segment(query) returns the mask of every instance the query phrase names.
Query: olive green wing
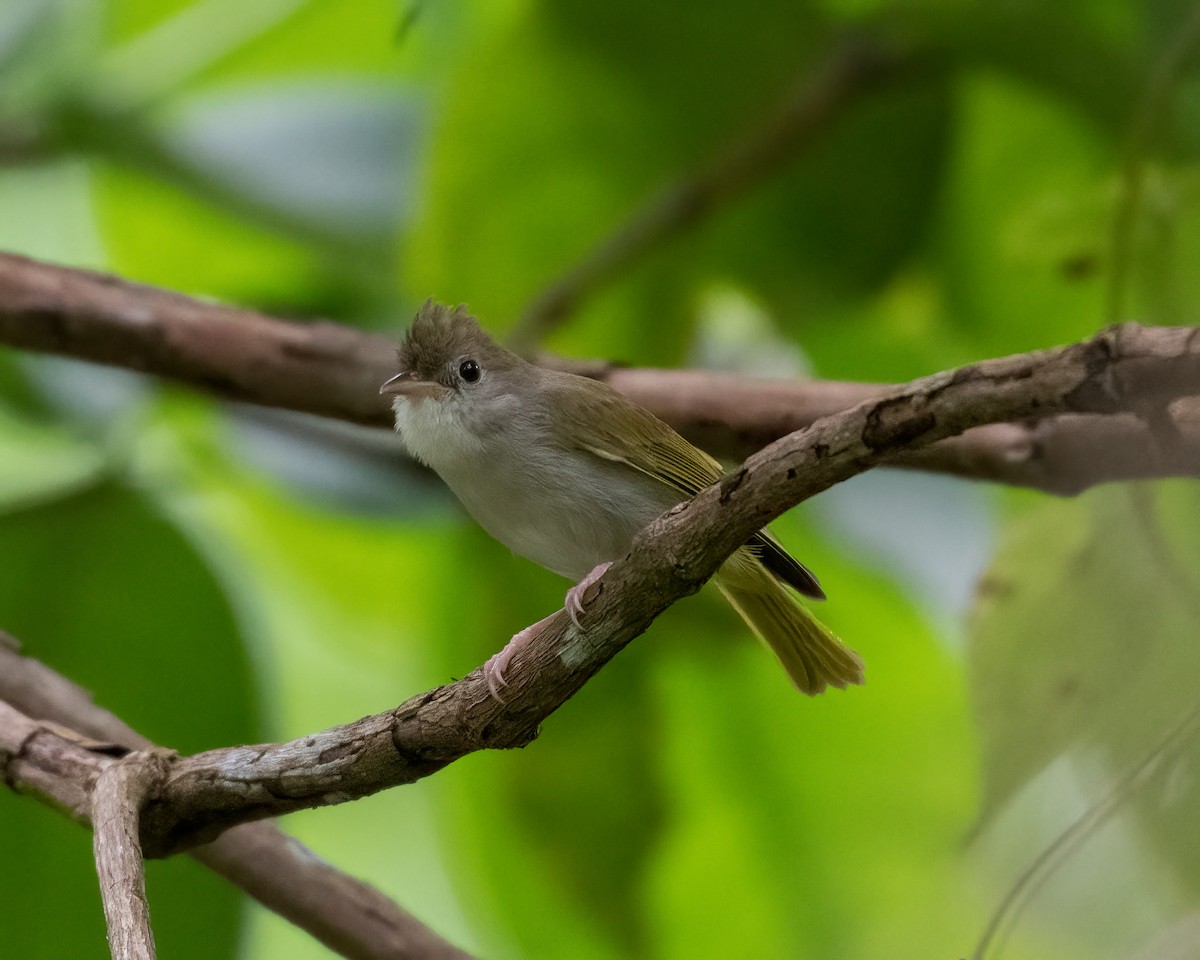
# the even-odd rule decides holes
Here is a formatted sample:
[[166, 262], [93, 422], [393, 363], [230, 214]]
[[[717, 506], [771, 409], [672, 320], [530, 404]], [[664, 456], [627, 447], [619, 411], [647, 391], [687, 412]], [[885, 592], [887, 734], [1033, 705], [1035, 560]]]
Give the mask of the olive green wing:
[[[725, 474], [719, 462], [686, 440], [660, 419], [605, 385], [585, 378], [562, 374], [550, 400], [559, 415], [554, 421], [560, 443], [609, 461], [622, 463], [690, 497], [719, 480]], [[768, 531], [762, 530], [746, 544], [768, 569], [803, 595], [823, 600], [825, 596], [815, 575], [792, 557]]]

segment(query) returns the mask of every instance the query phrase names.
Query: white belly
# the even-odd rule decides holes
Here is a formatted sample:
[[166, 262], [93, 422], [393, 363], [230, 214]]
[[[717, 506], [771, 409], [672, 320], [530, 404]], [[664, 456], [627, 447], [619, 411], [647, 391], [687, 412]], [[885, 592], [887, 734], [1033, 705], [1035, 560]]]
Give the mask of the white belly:
[[498, 422], [493, 432], [463, 430], [444, 406], [428, 402], [397, 404], [397, 426], [410, 451], [439, 474], [478, 523], [491, 535], [517, 553], [576, 582], [600, 563], [620, 558], [639, 529], [682, 498], [672, 489], [622, 464], [608, 461], [581, 451], [552, 450], [533, 439], [542, 436], [517, 413]]
[[625, 467], [580, 454], [566, 462], [511, 470], [474, 471], [445, 477], [448, 484], [475, 519], [491, 535], [517, 553], [577, 582], [600, 563], [617, 559], [626, 552], [633, 535], [677, 500], [669, 489]]

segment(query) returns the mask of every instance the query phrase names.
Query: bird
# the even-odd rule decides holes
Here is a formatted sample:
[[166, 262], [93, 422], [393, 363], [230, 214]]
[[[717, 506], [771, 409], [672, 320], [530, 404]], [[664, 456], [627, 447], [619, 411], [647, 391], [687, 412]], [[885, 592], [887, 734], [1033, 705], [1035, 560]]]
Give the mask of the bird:
[[[397, 351], [399, 371], [379, 388], [392, 399], [396, 431], [410, 454], [438, 474], [481, 528], [514, 552], [577, 583], [565, 596], [564, 608], [579, 629], [590, 590], [613, 562], [626, 554], [636, 534], [657, 517], [723, 477], [722, 465], [650, 412], [600, 381], [536, 365], [494, 341], [462, 304], [453, 308], [429, 299], [418, 310]], [[790, 555], [770, 532], [763, 528], [724, 562], [712, 579], [723, 596], [757, 636], [773, 651], [796, 688], [809, 695], [864, 682], [863, 661], [788, 591], [819, 601], [826, 597], [815, 575]], [[539, 633], [553, 615], [517, 633], [483, 668], [491, 695], [503, 702], [504, 673], [513, 656]]]

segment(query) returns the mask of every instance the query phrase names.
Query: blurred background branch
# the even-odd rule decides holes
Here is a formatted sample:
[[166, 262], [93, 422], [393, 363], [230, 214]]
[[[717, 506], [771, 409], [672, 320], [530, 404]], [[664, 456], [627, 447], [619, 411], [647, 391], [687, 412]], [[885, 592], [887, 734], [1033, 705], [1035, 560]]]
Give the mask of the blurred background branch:
[[[296, 323], [95, 274], [0, 253], [0, 343], [120, 366], [173, 379], [230, 400], [246, 401], [381, 427], [391, 422], [390, 410], [376, 388], [394, 372], [394, 339], [330, 323]], [[1200, 474], [1200, 400], [1179, 397], [1156, 421], [1139, 416], [1138, 397], [1129, 396], [1129, 409], [1101, 416], [1073, 414], [1031, 422], [983, 427], [925, 450], [897, 456], [898, 465], [1071, 495], [1101, 482]], [[888, 385], [835, 382], [762, 380], [714, 372], [635, 369], [617, 365], [545, 358], [545, 362], [603, 380], [649, 408], [701, 446], [727, 458], [743, 458], [768, 443], [821, 418], [890, 392]]]
[[[469, 960], [470, 955], [445, 941], [373, 887], [351, 877], [280, 831], [273, 823], [261, 822], [236, 826], [217, 839], [190, 852], [193, 857], [343, 957], [355, 960]], [[27, 718], [26, 726], [48, 723], [51, 729], [73, 730], [81, 742], [110, 746], [97, 755], [98, 766], [118, 752], [156, 749], [153, 743], [96, 703], [86, 691], [37, 660], [20, 654], [16, 640], [0, 632], [0, 701]], [[75, 796], [86, 796], [91, 783], [82, 778], [71, 786]], [[6, 743], [14, 739], [10, 727], [1, 736]], [[15, 771], [7, 785], [19, 786]]]

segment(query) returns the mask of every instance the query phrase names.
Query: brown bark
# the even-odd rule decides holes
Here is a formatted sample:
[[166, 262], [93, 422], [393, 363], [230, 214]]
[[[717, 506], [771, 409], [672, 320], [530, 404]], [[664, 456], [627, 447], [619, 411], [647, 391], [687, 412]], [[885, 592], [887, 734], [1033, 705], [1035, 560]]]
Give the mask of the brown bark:
[[[391, 414], [377, 387], [395, 371], [394, 342], [387, 337], [329, 323], [302, 324], [202, 301], [92, 272], [63, 268], [0, 252], [0, 343], [129, 368], [176, 380], [222, 397], [360, 423], [390, 427]], [[1184, 395], [1153, 420], [1138, 415], [1142, 397], [1127, 391], [1122, 409], [1101, 414], [1082, 412], [976, 427], [957, 437], [895, 455], [890, 464], [1069, 494], [1112, 480], [1200, 474], [1200, 399]], [[826, 381], [768, 381], [700, 371], [635, 369], [600, 363], [551, 361], [562, 367], [606, 381], [667, 421], [691, 440], [716, 455], [739, 460], [773, 440], [862, 401], [888, 395], [892, 386]]]
[[[340, 871], [269, 822], [242, 824], [190, 852], [196, 859], [340, 955], [355, 960], [470, 960], [470, 955], [447, 942], [375, 888]], [[93, 745], [87, 769], [96, 772], [109, 756], [131, 749], [148, 750], [154, 745], [115, 716], [94, 703], [87, 692], [38, 661], [19, 655], [17, 642], [0, 631], [0, 707], [9, 706], [24, 715], [24, 722], [9, 728], [16, 752], [0, 746], [0, 757], [21, 754], [20, 743], [45, 725]], [[44, 797], [85, 822], [90, 773], [60, 781], [53, 796]], [[4, 722], [0, 718], [0, 738], [4, 738]]]
[[165, 772], [165, 764], [153, 753], [135, 752], [105, 766], [96, 777], [91, 796], [95, 863], [102, 896], [112, 960], [155, 960], [156, 953], [145, 886], [144, 866], [139, 835], [140, 813], [146, 797], [156, 789]]

